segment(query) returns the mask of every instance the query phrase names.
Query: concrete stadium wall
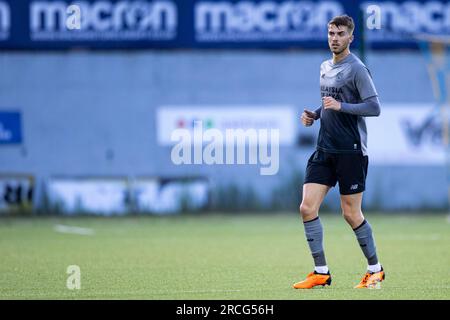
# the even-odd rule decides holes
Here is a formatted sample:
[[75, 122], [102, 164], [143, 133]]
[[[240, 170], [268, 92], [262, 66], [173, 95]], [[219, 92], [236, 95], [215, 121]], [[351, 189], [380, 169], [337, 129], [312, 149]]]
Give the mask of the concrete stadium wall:
[[[273, 194], [274, 189], [295, 188], [295, 172], [303, 175], [306, 162], [314, 147], [293, 146], [280, 148], [280, 174], [273, 176], [260, 176], [256, 166], [205, 166], [174, 166], [170, 160], [170, 148], [157, 146], [155, 114], [156, 108], [163, 105], [225, 105], [242, 104], [259, 105], [282, 104], [294, 105], [300, 114], [304, 107], [314, 108], [319, 105], [318, 71], [321, 62], [329, 57], [326, 51], [153, 51], [79, 52], [0, 52], [0, 110], [14, 109], [22, 112], [24, 143], [19, 146], [0, 146], [0, 173], [32, 173], [41, 181], [53, 175], [80, 175], [175, 176], [194, 175], [207, 176], [214, 186], [236, 183], [245, 188], [253, 188], [263, 201]], [[447, 207], [447, 187], [444, 168], [439, 166], [370, 166], [364, 206], [388, 210], [429, 208], [442, 209]], [[396, 52], [373, 52], [368, 58], [367, 63], [372, 72], [382, 103], [399, 102], [403, 103], [434, 102], [433, 93], [421, 52], [410, 51]], [[334, 210], [339, 208], [338, 190], [333, 190], [326, 200], [326, 205]], [[318, 126], [306, 129], [298, 125], [299, 135], [318, 131]], [[295, 193], [301, 189], [299, 184]]]

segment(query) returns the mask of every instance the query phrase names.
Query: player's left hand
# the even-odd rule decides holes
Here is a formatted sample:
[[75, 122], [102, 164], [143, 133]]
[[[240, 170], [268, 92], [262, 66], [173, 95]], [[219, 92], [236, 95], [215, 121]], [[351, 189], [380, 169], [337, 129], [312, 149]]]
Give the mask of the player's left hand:
[[335, 100], [334, 98], [330, 96], [325, 96], [327, 97], [323, 97], [323, 105], [325, 109], [331, 109], [337, 111], [339, 111], [341, 108], [341, 104], [340, 102]]

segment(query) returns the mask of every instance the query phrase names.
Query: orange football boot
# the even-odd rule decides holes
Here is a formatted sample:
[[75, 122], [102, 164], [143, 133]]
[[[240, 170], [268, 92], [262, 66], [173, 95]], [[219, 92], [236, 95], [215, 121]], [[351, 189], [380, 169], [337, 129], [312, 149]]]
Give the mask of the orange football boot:
[[294, 284], [292, 288], [299, 289], [310, 289], [316, 286], [322, 285], [323, 286], [327, 285], [331, 285], [331, 277], [330, 273], [326, 274], [321, 274], [314, 271], [308, 274], [305, 280]]
[[382, 269], [378, 272], [372, 273], [367, 271], [363, 278], [358, 285], [353, 288], [374, 288], [385, 279], [385, 273], [382, 267], [380, 268]]

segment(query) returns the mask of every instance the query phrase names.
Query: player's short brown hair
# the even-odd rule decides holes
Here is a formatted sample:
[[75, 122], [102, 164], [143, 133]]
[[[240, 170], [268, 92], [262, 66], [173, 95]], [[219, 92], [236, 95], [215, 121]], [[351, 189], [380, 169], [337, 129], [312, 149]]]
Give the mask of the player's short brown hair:
[[328, 26], [330, 25], [334, 25], [337, 27], [341, 26], [342, 25], [347, 27], [350, 34], [352, 34], [355, 28], [355, 25], [353, 20], [350, 16], [346, 15], [341, 15], [333, 18], [328, 24]]

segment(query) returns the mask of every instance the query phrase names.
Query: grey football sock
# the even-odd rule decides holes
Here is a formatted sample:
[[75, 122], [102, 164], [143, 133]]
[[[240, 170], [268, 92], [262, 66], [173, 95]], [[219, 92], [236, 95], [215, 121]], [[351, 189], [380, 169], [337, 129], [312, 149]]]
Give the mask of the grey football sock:
[[319, 217], [312, 220], [304, 222], [304, 227], [306, 238], [308, 242], [312, 256], [313, 257], [315, 266], [326, 266], [326, 261], [323, 248], [323, 230], [321, 222]]
[[354, 231], [360, 246], [364, 254], [368, 261], [368, 265], [374, 265], [378, 263], [378, 260], [376, 252], [376, 247], [372, 232], [372, 229], [369, 223], [365, 219], [361, 225], [354, 229]]

